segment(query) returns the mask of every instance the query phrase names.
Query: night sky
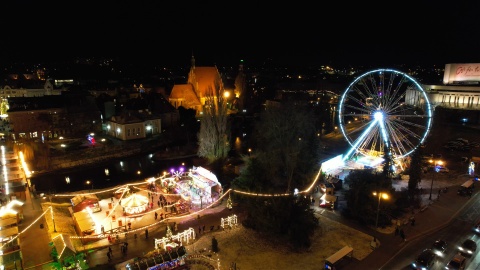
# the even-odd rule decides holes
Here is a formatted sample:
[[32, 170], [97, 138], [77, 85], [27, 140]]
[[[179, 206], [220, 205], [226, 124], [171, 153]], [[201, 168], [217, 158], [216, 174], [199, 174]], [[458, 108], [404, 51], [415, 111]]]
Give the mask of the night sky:
[[269, 59], [288, 65], [355, 64], [377, 65], [402, 64], [480, 62], [480, 20], [477, 15], [479, 4], [464, 4], [459, 1], [441, 4], [437, 1], [415, 1], [420, 3], [408, 3], [414, 1], [403, 1], [366, 5], [348, 3], [341, 1], [325, 4], [320, 1], [293, 1], [289, 3], [271, 2], [268, 6], [261, 1], [224, 1], [217, 3], [210, 1], [195, 1], [188, 3], [181, 1], [57, 1], [57, 5], [40, 1], [7, 1], [15, 3], [1, 3], [1, 30], [0, 57], [5, 61], [38, 61], [64, 59], [75, 57], [116, 57], [127, 61], [163, 63], [167, 65], [188, 63], [193, 52], [198, 64], [237, 65], [240, 59], [258, 65]]

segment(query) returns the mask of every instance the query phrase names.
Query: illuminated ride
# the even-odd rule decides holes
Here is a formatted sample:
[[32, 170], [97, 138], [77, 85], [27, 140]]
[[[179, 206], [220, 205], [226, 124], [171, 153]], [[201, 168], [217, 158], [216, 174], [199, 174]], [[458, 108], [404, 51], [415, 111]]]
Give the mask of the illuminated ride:
[[340, 130], [351, 147], [343, 157], [344, 161], [356, 155], [381, 158], [388, 152], [391, 156], [393, 161], [397, 161], [408, 156], [423, 143], [431, 128], [433, 111], [427, 95], [419, 83], [409, 75], [392, 69], [377, 69], [365, 73], [354, 80], [348, 87], [340, 98], [338, 114]]

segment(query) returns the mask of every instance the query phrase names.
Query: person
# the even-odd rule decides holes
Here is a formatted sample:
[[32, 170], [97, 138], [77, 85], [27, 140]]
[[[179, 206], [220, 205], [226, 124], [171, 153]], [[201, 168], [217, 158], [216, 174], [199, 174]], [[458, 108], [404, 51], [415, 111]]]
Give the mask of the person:
[[112, 253], [112, 249], [110, 245], [108, 248], [108, 254], [109, 252], [111, 256]]
[[111, 260], [111, 253], [109, 252], [107, 252], [108, 261], [110, 262]]
[[157, 212], [153, 213], [155, 214], [155, 220], [157, 220], [158, 214]]
[[148, 239], [148, 229], [145, 229], [145, 238]]

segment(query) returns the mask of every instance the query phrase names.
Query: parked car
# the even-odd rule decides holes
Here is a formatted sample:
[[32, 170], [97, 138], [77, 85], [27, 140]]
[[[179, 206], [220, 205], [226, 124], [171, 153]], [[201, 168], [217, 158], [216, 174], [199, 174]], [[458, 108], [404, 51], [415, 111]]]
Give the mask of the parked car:
[[466, 266], [466, 257], [460, 254], [455, 254], [454, 256], [448, 263], [445, 267], [445, 269], [452, 270], [464, 270]]
[[445, 240], [444, 240], [438, 239], [440, 240], [436, 240], [432, 246], [432, 249], [437, 256], [443, 257], [447, 248], [447, 244]]
[[436, 170], [437, 172], [444, 173], [448, 173], [449, 171], [450, 170], [446, 167], [437, 167]]
[[470, 179], [468, 180], [462, 184], [457, 192], [459, 195], [464, 196], [472, 196], [474, 188], [475, 188], [475, 181], [472, 179]]
[[465, 256], [466, 255], [470, 256], [475, 253], [477, 249], [477, 245], [475, 241], [471, 239], [467, 239], [459, 246], [459, 250], [461, 254]]
[[412, 262], [411, 266], [413, 269], [424, 270], [430, 269], [434, 266], [436, 256], [432, 249], [424, 249], [418, 256], [414, 262]]

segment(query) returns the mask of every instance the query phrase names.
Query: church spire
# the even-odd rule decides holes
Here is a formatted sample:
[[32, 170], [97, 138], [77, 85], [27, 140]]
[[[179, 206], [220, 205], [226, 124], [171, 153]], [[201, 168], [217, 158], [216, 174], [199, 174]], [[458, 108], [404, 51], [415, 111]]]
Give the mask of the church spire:
[[193, 54], [193, 50], [192, 52], [191, 64], [191, 68], [194, 69], [195, 67], [195, 59]]

